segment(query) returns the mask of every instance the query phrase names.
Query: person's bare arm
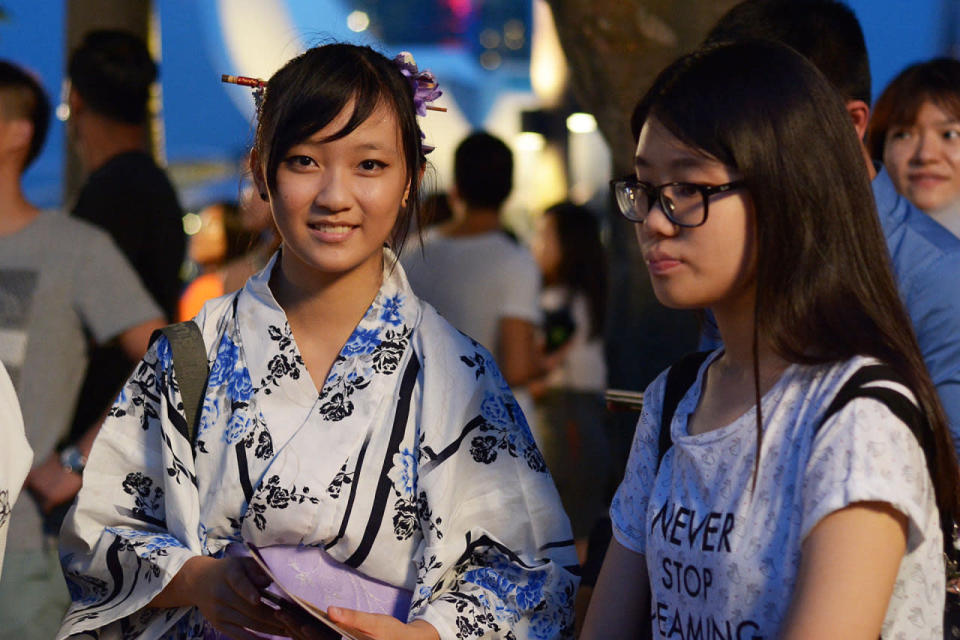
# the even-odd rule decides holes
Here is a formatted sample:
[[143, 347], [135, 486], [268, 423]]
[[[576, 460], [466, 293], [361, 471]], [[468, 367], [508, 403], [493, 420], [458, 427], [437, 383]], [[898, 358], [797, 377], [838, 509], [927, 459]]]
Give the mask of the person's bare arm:
[[645, 555], [630, 551], [613, 538], [610, 543], [590, 602], [580, 639], [589, 640], [650, 639], [652, 632], [649, 607], [650, 589]]
[[906, 546], [907, 534], [907, 517], [885, 502], [859, 502], [828, 515], [814, 527], [803, 543], [801, 559], [796, 585], [781, 636], [782, 640], [840, 640], [875, 639], [879, 636]]
[[511, 386], [523, 386], [540, 375], [543, 371], [540, 365], [536, 340], [536, 326], [528, 320], [514, 317], [503, 317], [499, 323], [499, 329], [497, 351], [497, 361], [507, 382]]
[[[117, 337], [117, 341], [128, 358], [133, 362], [138, 362], [142, 359], [148, 348], [150, 338], [154, 331], [163, 328], [166, 324], [162, 318], [158, 317], [126, 330]], [[88, 456], [93, 445], [94, 440], [110, 407], [106, 407], [99, 420], [87, 430], [81, 438], [77, 441], [76, 446], [84, 456]]]
[[150, 337], [154, 331], [163, 328], [166, 324], [162, 318], [158, 317], [128, 329], [119, 335], [117, 339], [120, 346], [129, 359], [133, 362], [137, 362], [142, 359], [149, 345], [149, 341]]
[[[25, 484], [35, 497], [44, 512], [49, 512], [56, 507], [73, 499], [81, 487], [82, 482], [81, 475], [64, 467], [61, 463], [59, 452], [55, 451], [30, 471]], [[118, 336], [117, 341], [127, 356], [134, 362], [139, 361], [147, 350], [149, 339], [153, 331], [164, 326], [163, 319], [158, 317], [129, 329]], [[110, 407], [106, 407], [100, 417], [74, 444], [84, 458], [88, 457], [97, 434]]]

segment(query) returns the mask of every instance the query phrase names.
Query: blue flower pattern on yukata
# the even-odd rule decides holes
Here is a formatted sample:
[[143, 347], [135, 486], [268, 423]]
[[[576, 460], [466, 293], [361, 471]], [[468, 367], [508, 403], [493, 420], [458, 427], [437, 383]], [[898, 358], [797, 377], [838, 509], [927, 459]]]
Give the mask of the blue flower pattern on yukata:
[[[492, 547], [479, 547], [456, 567], [455, 585], [452, 591], [440, 596], [441, 600], [463, 604], [463, 614], [457, 618], [458, 638], [466, 638], [483, 635], [487, 632], [514, 628], [525, 619], [529, 621], [528, 633], [530, 637], [543, 640], [572, 636], [572, 617], [573, 587], [559, 588], [557, 584], [549, 585], [550, 574], [546, 571], [528, 570], [514, 564]], [[467, 585], [483, 588], [487, 593], [476, 594], [474, 588]], [[473, 607], [466, 604], [473, 601]]]
[[230, 404], [232, 412], [223, 435], [224, 441], [229, 444], [235, 444], [245, 438], [257, 422], [252, 414], [250, 402], [255, 390], [247, 368], [242, 361], [239, 346], [226, 331], [219, 344], [216, 359], [209, 375], [200, 426], [198, 432], [198, 439], [204, 435], [220, 415], [220, 400]]
[[380, 321], [387, 323], [393, 326], [399, 326], [402, 322], [402, 318], [400, 314], [400, 310], [402, 306], [403, 298], [399, 293], [395, 295], [385, 299], [382, 306], [380, 316]]
[[392, 482], [395, 493], [399, 496], [409, 500], [414, 498], [416, 494], [417, 478], [417, 461], [415, 456], [407, 447], [393, 456], [393, 465], [388, 474], [388, 476]]

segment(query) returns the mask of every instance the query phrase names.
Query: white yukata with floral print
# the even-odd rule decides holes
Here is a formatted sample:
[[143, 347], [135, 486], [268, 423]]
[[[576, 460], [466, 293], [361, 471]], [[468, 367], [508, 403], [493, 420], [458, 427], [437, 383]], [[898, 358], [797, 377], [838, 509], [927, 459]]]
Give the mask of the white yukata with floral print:
[[409, 618], [429, 621], [443, 638], [554, 638], [571, 636], [576, 562], [568, 520], [525, 421], [489, 352], [453, 328], [414, 295], [393, 255], [385, 251], [385, 279], [377, 297], [339, 354], [319, 395], [305, 368], [285, 318], [267, 283], [276, 258], [239, 293], [209, 302], [198, 317], [211, 365], [194, 455], [189, 442], [168, 342], [162, 337], [153, 345], [124, 388], [94, 446], [77, 503], [63, 527], [61, 557], [73, 601], [58, 635], [106, 638], [203, 638], [206, 624], [196, 608], [164, 609], [145, 608], [189, 558], [199, 554], [221, 556], [230, 542], [249, 541], [257, 545], [314, 545], [367, 575], [414, 592]]

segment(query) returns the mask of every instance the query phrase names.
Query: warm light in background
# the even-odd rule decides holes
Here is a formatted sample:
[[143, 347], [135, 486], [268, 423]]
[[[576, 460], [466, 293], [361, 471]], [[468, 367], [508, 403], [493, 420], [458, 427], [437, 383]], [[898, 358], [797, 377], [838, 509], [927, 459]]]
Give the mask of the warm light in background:
[[182, 223], [184, 231], [189, 237], [199, 232], [202, 226], [202, 219], [197, 213], [189, 212], [182, 216]]
[[573, 133], [582, 133], [580, 134], [590, 133], [597, 130], [597, 122], [593, 115], [588, 113], [578, 112], [568, 116], [566, 120], [566, 126], [569, 131]]
[[494, 49], [500, 45], [500, 36], [499, 32], [491, 28], [487, 28], [480, 32], [478, 40], [482, 46], [487, 49]]
[[545, 0], [533, 0], [533, 21], [530, 72], [533, 91], [546, 107], [556, 106], [565, 90], [568, 72], [566, 63], [556, 31], [551, 10]]
[[527, 131], [519, 133], [515, 139], [515, 145], [518, 150], [526, 152], [541, 151], [545, 146], [545, 138], [541, 133]]
[[481, 54], [480, 59], [481, 66], [488, 71], [494, 70], [500, 67], [502, 60], [500, 54], [493, 50], [488, 50]]
[[512, 19], [507, 22], [504, 27], [504, 43], [506, 47], [512, 50], [518, 50], [523, 47], [525, 40], [524, 25], [520, 20]]
[[370, 26], [370, 20], [368, 14], [363, 11], [357, 10], [350, 13], [347, 19], [347, 25], [349, 29], [355, 32], [363, 32]]

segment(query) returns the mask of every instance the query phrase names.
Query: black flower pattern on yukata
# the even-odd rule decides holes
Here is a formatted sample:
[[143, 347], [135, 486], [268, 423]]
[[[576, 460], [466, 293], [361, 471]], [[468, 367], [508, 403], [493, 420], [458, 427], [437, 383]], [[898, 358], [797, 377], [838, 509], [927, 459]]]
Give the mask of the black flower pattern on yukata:
[[320, 393], [321, 404], [319, 411], [324, 418], [330, 421], [340, 421], [351, 415], [356, 407], [350, 397], [358, 391], [368, 387], [375, 375], [391, 375], [396, 372], [409, 342], [411, 331], [406, 325], [399, 329], [385, 329], [380, 325], [366, 327], [362, 321], [351, 336], [334, 362], [330, 375]]
[[0, 529], [7, 524], [11, 511], [11, 507], [9, 501], [9, 495], [8, 490], [4, 489], [0, 491]]
[[531, 470], [539, 472], [547, 472], [546, 463], [541, 454], [534, 444], [526, 441], [507, 430], [485, 422], [478, 429], [482, 432], [491, 432], [487, 435], [475, 436], [471, 441], [470, 454], [477, 463], [490, 464], [496, 461], [500, 453], [505, 453], [512, 457], [524, 459], [527, 465]]
[[522, 458], [531, 470], [543, 473], [547, 471], [546, 463], [538, 449], [521, 411], [515, 400], [509, 393], [499, 394], [488, 392], [481, 405], [481, 414], [483, 421], [476, 429], [483, 434], [474, 436], [470, 443], [470, 454], [477, 463], [488, 464], [495, 462], [500, 454], [506, 454], [514, 458]]
[[283, 329], [273, 325], [268, 326], [268, 335], [271, 341], [275, 342], [278, 353], [273, 356], [267, 365], [268, 374], [262, 378], [259, 387], [267, 395], [272, 393], [271, 386], [275, 387], [279, 386], [279, 381], [286, 377], [297, 380], [301, 377], [304, 364], [301, 356], [296, 349], [289, 324], [284, 323]]
[[267, 460], [273, 457], [274, 451], [272, 437], [265, 424], [261, 415], [257, 414], [254, 427], [247, 435], [243, 441], [243, 444], [246, 449], [254, 448], [254, 457], [261, 460]]
[[410, 502], [401, 498], [394, 503], [394, 515], [392, 520], [394, 528], [394, 534], [398, 540], [405, 540], [410, 538], [419, 528], [419, 522], [417, 516], [417, 506], [415, 502]]
[[254, 525], [261, 531], [265, 530], [267, 523], [267, 509], [286, 509], [292, 504], [301, 504], [308, 502], [315, 505], [319, 503], [319, 498], [311, 494], [310, 488], [305, 485], [298, 490], [295, 484], [288, 488], [281, 486], [279, 475], [272, 475], [261, 487], [251, 502], [247, 511], [241, 519], [245, 519], [253, 513]]
[[127, 475], [122, 483], [123, 492], [133, 496], [135, 505], [132, 511], [135, 515], [163, 518], [162, 510], [164, 490], [159, 484], [154, 487], [154, 480], [140, 472], [134, 472]]
[[141, 428], [145, 431], [153, 424], [158, 424], [160, 417], [157, 409], [162, 403], [161, 396], [166, 394], [168, 387], [164, 374], [172, 369], [172, 355], [167, 338], [161, 337], [156, 341], [155, 360], [149, 351], [136, 367], [130, 379], [122, 388], [116, 401], [109, 409], [107, 415], [113, 417], [135, 416], [139, 419]]
[[474, 370], [475, 378], [479, 380], [483, 376], [486, 374], [486, 359], [481, 352], [477, 351], [471, 356], [461, 355], [460, 360], [467, 366]]
[[347, 463], [345, 462], [327, 488], [327, 492], [332, 498], [337, 499], [340, 497], [343, 487], [351, 485], [356, 471], [347, 472]]

